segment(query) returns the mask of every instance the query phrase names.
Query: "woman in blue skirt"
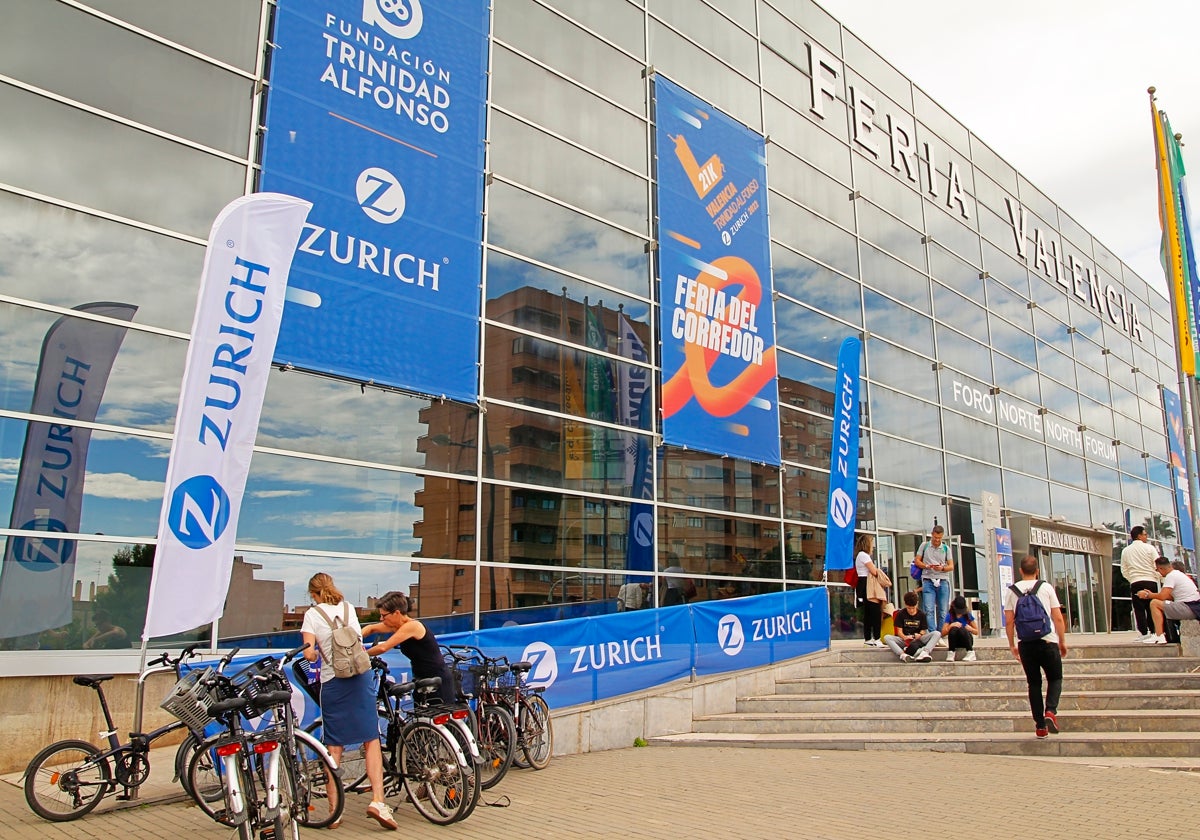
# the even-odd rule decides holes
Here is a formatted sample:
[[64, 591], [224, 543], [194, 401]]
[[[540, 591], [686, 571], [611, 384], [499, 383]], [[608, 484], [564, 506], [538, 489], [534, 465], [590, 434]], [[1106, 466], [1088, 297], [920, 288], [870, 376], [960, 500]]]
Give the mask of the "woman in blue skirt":
[[[331, 622], [342, 619], [361, 636], [361, 627], [354, 607], [344, 610], [344, 598], [327, 573], [317, 573], [310, 579], [308, 589], [313, 606], [306, 611], [301, 629], [303, 641], [309, 645], [303, 654], [311, 663], [321, 659], [321, 710], [323, 723], [324, 741], [336, 763], [340, 765], [344, 747], [359, 743], [363, 745], [367, 774], [372, 792], [372, 800], [366, 813], [386, 828], [394, 830], [398, 828], [390, 808], [384, 800], [382, 755], [379, 734], [373, 671], [350, 677], [336, 677], [330, 664], [333, 632]], [[324, 614], [328, 621], [318, 615], [318, 611]]]

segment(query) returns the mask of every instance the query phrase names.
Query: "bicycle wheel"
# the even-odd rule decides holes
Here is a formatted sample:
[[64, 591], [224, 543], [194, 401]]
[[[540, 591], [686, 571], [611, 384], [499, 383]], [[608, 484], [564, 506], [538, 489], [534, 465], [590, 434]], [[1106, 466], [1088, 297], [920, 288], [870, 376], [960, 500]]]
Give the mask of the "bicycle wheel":
[[522, 698], [519, 729], [522, 737], [522, 749], [529, 766], [536, 770], [544, 769], [550, 762], [553, 744], [553, 733], [548, 704], [538, 693]]
[[[484, 758], [479, 753], [477, 740], [474, 736], [476, 728], [474, 711], [471, 711], [466, 725], [459, 721], [453, 721], [441, 727], [456, 741], [464, 763], [461, 768], [465, 776], [465, 786], [458, 820], [465, 819], [475, 808], [481, 796], [482, 790], [482, 774]], [[472, 739], [476, 741], [474, 752], [471, 743]], [[458, 761], [458, 754], [454, 756]]]
[[479, 716], [476, 734], [479, 750], [484, 760], [481, 770], [481, 789], [489, 789], [498, 783], [508, 771], [516, 751], [516, 725], [510, 712], [505, 707], [489, 704], [483, 706]]
[[338, 771], [324, 753], [319, 741], [305, 732], [295, 732], [295, 769], [292, 774], [295, 785], [295, 811], [298, 822], [305, 828], [325, 828], [341, 818], [345, 804], [343, 780]]
[[239, 788], [242, 794], [244, 810], [254, 807], [250, 800], [252, 793], [249, 781], [243, 777], [243, 767], [235, 755], [224, 760], [216, 754], [215, 745], [226, 736], [216, 736], [205, 741], [198, 746], [192, 757], [187, 774], [192, 791], [192, 798], [205, 814], [220, 824], [232, 827], [236, 825], [240, 827], [250, 822], [244, 815], [230, 814], [224, 774], [230, 772], [239, 773]]
[[400, 749], [400, 765], [404, 788], [408, 798], [421, 816], [435, 824], [446, 825], [458, 820], [467, 798], [465, 794], [467, 785], [466, 773], [458, 760], [455, 747], [448, 734], [434, 725], [421, 721], [410, 723], [402, 733]]
[[113, 786], [111, 771], [108, 760], [100, 757], [101, 751], [91, 743], [79, 740], [63, 740], [45, 747], [29, 762], [24, 775], [24, 795], [29, 806], [38, 816], [51, 821], [67, 821], [79, 818], [93, 810]]
[[[176, 776], [185, 792], [211, 816], [211, 809], [216, 809], [223, 796], [223, 788], [219, 774], [214, 767], [214, 756], [210, 753], [208, 761], [201, 764], [197, 771], [198, 784], [201, 794], [196, 793], [189, 771], [194, 757], [204, 741], [190, 731], [177, 750], [175, 758]], [[204, 803], [197, 800], [198, 795], [204, 797]]]
[[279, 809], [273, 821], [274, 840], [299, 840], [300, 793], [290, 757], [285, 753], [279, 757], [278, 785], [279, 797]]

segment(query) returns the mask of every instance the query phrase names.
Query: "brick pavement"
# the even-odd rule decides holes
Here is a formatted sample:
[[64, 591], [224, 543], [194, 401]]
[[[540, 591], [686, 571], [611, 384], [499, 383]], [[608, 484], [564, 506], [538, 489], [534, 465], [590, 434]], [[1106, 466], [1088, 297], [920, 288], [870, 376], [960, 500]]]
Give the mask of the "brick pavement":
[[[709, 836], [727, 838], [800, 838], [804, 840], [854, 840], [943, 824], [957, 836], [1013, 836], [1037, 840], [1195, 837], [1195, 819], [1190, 805], [1200, 794], [1200, 773], [1154, 768], [1113, 759], [1105, 764], [930, 752], [815, 751], [745, 747], [652, 747], [556, 757], [544, 772], [513, 770], [494, 790], [484, 792], [484, 802], [507, 801], [508, 807], [480, 807], [466, 822], [447, 827], [431, 826], [405, 805], [396, 810], [402, 833], [447, 838], [499, 838], [513, 835], [540, 838], [673, 838]], [[55, 824], [42, 821], [27, 809], [20, 788], [0, 782], [0, 836], [8, 840], [59, 840], [100, 837], [145, 840], [193, 835], [194, 839], [231, 837], [231, 831], [210, 821], [197, 808], [178, 801], [112, 810], [111, 799], [81, 821]], [[330, 839], [378, 838], [389, 835], [365, 817], [366, 796], [350, 798], [346, 820]], [[889, 781], [902, 763], [908, 776], [933, 781], [929, 794], [907, 795], [892, 788]]]

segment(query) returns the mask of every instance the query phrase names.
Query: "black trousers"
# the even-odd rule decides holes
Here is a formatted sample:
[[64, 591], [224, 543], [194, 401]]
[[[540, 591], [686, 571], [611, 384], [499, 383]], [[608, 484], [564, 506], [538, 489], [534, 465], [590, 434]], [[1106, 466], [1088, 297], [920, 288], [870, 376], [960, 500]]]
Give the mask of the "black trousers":
[[[1028, 694], [1032, 715], [1037, 727], [1042, 729], [1045, 725], [1045, 711], [1057, 712], [1061, 693], [1063, 676], [1061, 655], [1057, 644], [1038, 639], [1031, 641], [1022, 641], [1018, 643], [1018, 649], [1028, 685]], [[1046, 682], [1046, 689], [1044, 701], [1042, 693], [1042, 675], [1044, 671]]]
[[948, 646], [950, 650], [964, 649], [969, 651], [973, 649], [973, 635], [963, 627], [959, 625], [951, 625], [948, 635]]
[[1145, 635], [1153, 632], [1153, 623], [1151, 617], [1151, 608], [1148, 600], [1141, 599], [1138, 595], [1139, 591], [1147, 590], [1154, 592], [1158, 592], [1158, 584], [1151, 581], [1139, 581], [1131, 584], [1130, 590], [1133, 606], [1135, 625], [1140, 634]]
[[882, 626], [882, 603], [867, 600], [867, 583], [865, 578], [860, 578], [857, 587], [857, 599], [863, 607], [863, 627], [864, 641], [880, 638]]

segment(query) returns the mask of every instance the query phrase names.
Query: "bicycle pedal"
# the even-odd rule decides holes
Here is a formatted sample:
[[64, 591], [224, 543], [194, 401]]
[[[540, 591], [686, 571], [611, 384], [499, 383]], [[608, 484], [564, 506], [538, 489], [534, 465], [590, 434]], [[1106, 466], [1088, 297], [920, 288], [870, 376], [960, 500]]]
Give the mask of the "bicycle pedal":
[[273, 825], [262, 829], [259, 834], [259, 840], [277, 840]]

